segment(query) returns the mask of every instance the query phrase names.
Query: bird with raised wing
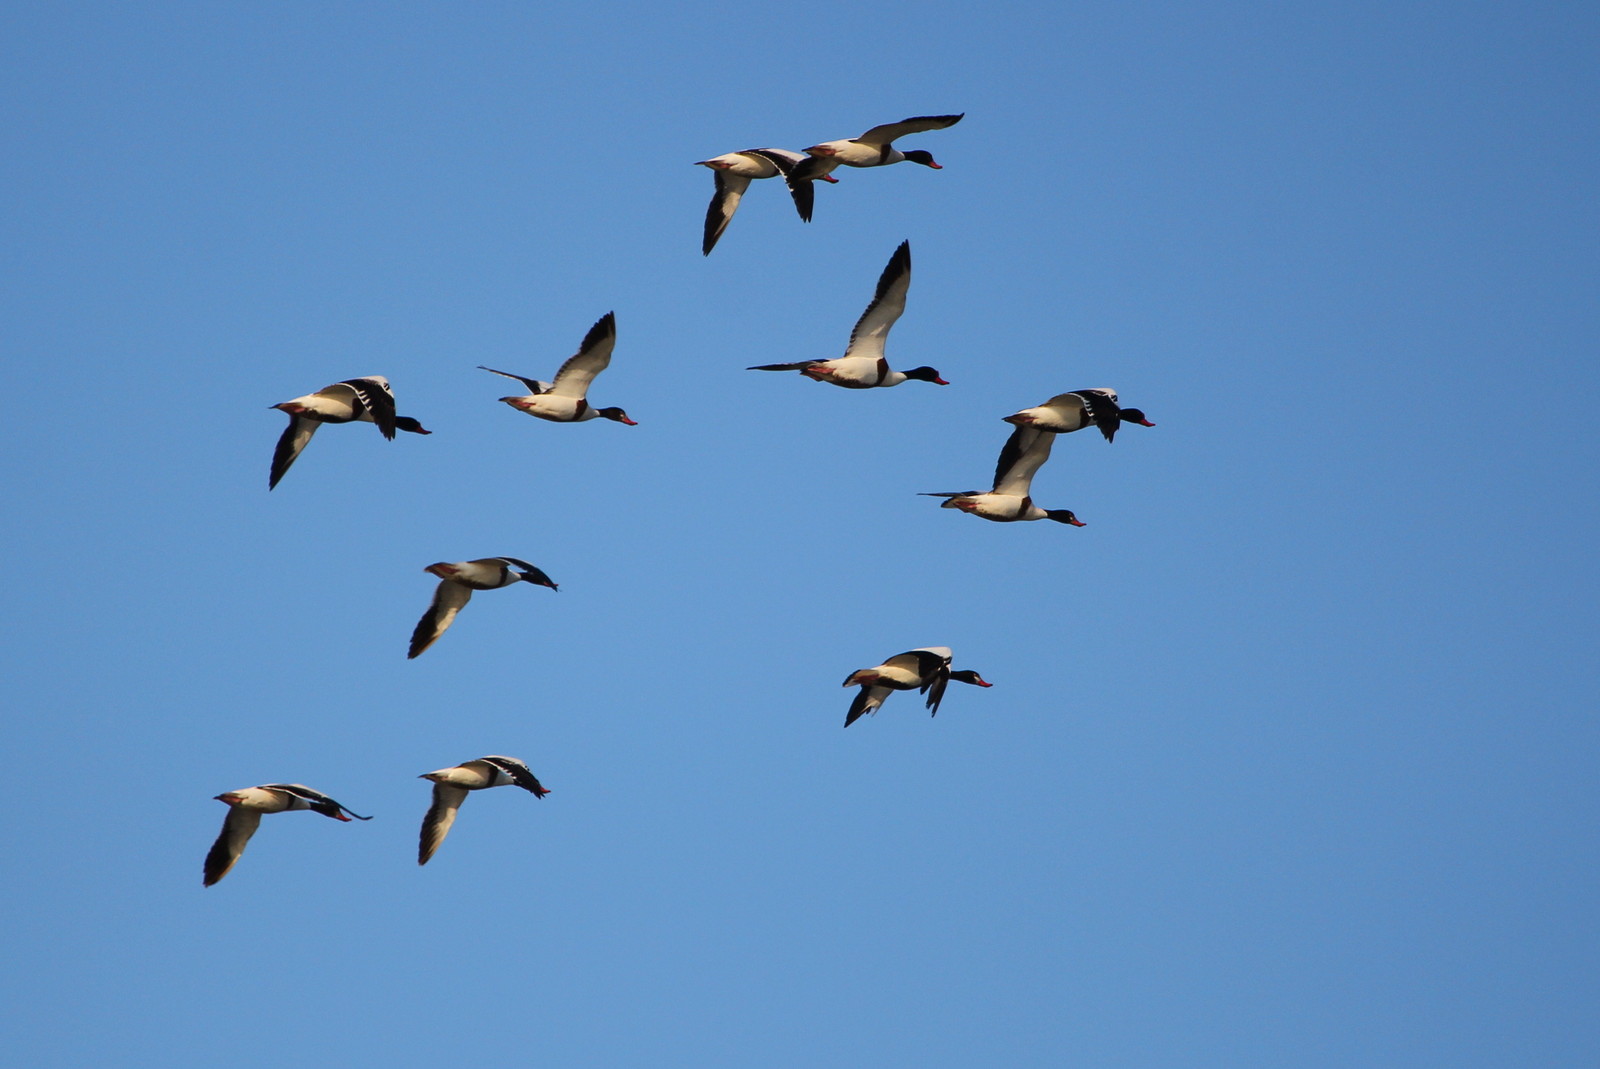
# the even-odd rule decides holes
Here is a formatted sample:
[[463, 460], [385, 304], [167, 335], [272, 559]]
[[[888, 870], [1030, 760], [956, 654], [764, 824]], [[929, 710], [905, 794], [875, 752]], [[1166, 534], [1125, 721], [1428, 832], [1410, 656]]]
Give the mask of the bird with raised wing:
[[418, 865], [425, 865], [441, 845], [455, 820], [460, 806], [470, 791], [508, 785], [517, 786], [541, 798], [550, 792], [538, 780], [522, 760], [500, 755], [490, 755], [451, 767], [424, 774], [419, 777], [433, 781], [432, 803], [422, 822], [418, 859]]
[[[783, 176], [801, 221], [810, 222], [813, 213], [814, 189], [812, 181], [792, 178], [794, 167], [808, 157], [789, 150], [770, 148], [758, 148], [720, 155], [694, 164], [709, 167], [714, 173], [715, 191], [706, 214], [702, 252], [708, 256], [728, 226], [752, 180]], [[819, 180], [835, 183], [839, 180], [823, 174]]]
[[818, 180], [839, 166], [872, 167], [911, 161], [935, 169], [942, 168], [925, 149], [902, 151], [891, 147], [894, 141], [902, 136], [951, 127], [965, 116], [961, 114], [911, 117], [898, 122], [876, 126], [856, 138], [831, 141], [812, 146], [804, 150], [811, 157], [795, 167], [791, 180]]
[[346, 823], [353, 818], [364, 821], [372, 819], [354, 813], [327, 795], [300, 784], [268, 784], [226, 792], [215, 797], [230, 807], [220, 834], [205, 858], [203, 884], [208, 887], [221, 880], [237, 862], [249, 840], [258, 828], [262, 815], [294, 810], [309, 810]]
[[972, 670], [950, 671], [953, 653], [949, 647], [931, 647], [915, 649], [895, 655], [879, 665], [853, 672], [843, 683], [844, 687], [857, 686], [862, 688], [851, 703], [844, 726], [848, 727], [863, 715], [874, 713], [894, 690], [919, 690], [928, 695], [925, 704], [931, 715], [936, 715], [948, 681], [953, 680], [986, 688], [993, 686]]
[[609, 366], [616, 338], [614, 313], [608, 312], [595, 323], [585, 336], [578, 352], [564, 362], [558, 370], [553, 383], [526, 378], [480, 365], [480, 369], [522, 382], [530, 390], [528, 395], [500, 397], [500, 401], [532, 416], [555, 422], [575, 422], [604, 418], [632, 426], [637, 424], [619, 407], [596, 408], [588, 403], [586, 396], [590, 383]]
[[386, 377], [373, 375], [345, 380], [329, 385], [316, 392], [271, 406], [288, 414], [290, 423], [281, 436], [275, 449], [269, 480], [269, 490], [275, 487], [309, 442], [320, 424], [362, 421], [374, 423], [386, 439], [393, 440], [397, 430], [426, 435], [430, 433], [411, 417], [397, 416], [394, 396]]
[[920, 495], [946, 498], [941, 507], [952, 508], [996, 522], [1026, 521], [1047, 519], [1080, 527], [1085, 525], [1069, 509], [1046, 510], [1034, 505], [1031, 496], [1031, 480], [1048, 458], [1056, 433], [1021, 424], [1008, 439], [998, 459], [993, 487], [990, 491], [931, 493]]
[[1087, 388], [1057, 395], [1040, 405], [1020, 411], [1002, 419], [1018, 426], [1030, 426], [1042, 431], [1069, 433], [1090, 425], [1098, 427], [1106, 440], [1111, 442], [1122, 422], [1132, 422], [1148, 427], [1155, 427], [1140, 409], [1119, 407], [1117, 392], [1110, 388]]
[[834, 359], [754, 366], [747, 370], [796, 371], [814, 380], [854, 389], [894, 386], [909, 380], [925, 381], [941, 385], [949, 385], [934, 368], [923, 366], [902, 372], [891, 370], [884, 354], [887, 335], [904, 310], [911, 276], [911, 259], [908, 240], [899, 246], [880, 276], [874, 298], [857, 322], [844, 355]]
[[498, 589], [522, 582], [557, 590], [557, 585], [539, 568], [517, 558], [499, 557], [452, 563], [434, 563], [423, 570], [441, 579], [432, 602], [412, 633], [407, 657], [412, 660], [425, 651], [450, 627], [458, 613], [469, 601], [474, 590]]

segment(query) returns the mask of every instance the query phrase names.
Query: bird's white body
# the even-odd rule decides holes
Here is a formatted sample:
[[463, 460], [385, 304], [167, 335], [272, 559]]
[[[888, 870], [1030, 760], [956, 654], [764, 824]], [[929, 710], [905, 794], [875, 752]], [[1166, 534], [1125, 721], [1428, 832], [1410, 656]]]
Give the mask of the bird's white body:
[[1117, 392], [1108, 388], [1096, 388], [1092, 391], [1075, 391], [1054, 396], [1041, 405], [1021, 410], [1005, 419], [1009, 422], [1029, 424], [1040, 430], [1058, 433], [1071, 433], [1093, 424], [1094, 420], [1081, 394], [1093, 392], [1107, 395], [1114, 406]]
[[825, 361], [819, 361], [800, 370], [802, 374], [817, 381], [829, 382], [840, 387], [861, 389], [879, 387], [890, 387], [907, 381], [907, 376], [903, 372], [891, 369], [883, 356], [845, 356]]

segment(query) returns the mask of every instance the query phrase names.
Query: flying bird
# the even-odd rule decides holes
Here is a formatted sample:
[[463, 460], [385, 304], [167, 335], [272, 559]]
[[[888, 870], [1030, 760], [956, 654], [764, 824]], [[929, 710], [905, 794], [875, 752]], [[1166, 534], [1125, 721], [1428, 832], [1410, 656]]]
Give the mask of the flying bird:
[[903, 372], [891, 370], [884, 355], [885, 343], [889, 332], [904, 310], [911, 274], [909, 241], [899, 246], [880, 276], [874, 298], [855, 325], [845, 355], [834, 359], [754, 366], [747, 370], [780, 371], [796, 370], [813, 380], [853, 389], [894, 386], [912, 379], [943, 385], [948, 384], [934, 368], [923, 366]]
[[502, 397], [498, 399], [518, 410], [545, 420], [560, 422], [579, 422], [601, 417], [632, 426], [637, 424], [619, 407], [595, 408], [586, 401], [586, 393], [593, 380], [609, 365], [616, 338], [614, 313], [609, 312], [598, 320], [585, 336], [578, 352], [563, 363], [557, 372], [553, 383], [530, 379], [479, 365], [480, 369], [522, 382], [530, 391], [528, 395]]
[[[714, 170], [715, 191], [706, 215], [702, 252], [708, 255], [726, 229], [751, 181], [783, 175], [800, 218], [805, 222], [811, 221], [815, 188], [810, 180], [792, 179], [793, 168], [808, 157], [789, 150], [770, 148], [758, 148], [729, 153], [695, 163]], [[834, 184], [839, 180], [823, 174], [820, 179]]]
[[1119, 426], [1125, 421], [1149, 427], [1155, 427], [1138, 408], [1119, 408], [1116, 390], [1109, 388], [1087, 388], [1057, 395], [1038, 406], [1022, 410], [1003, 419], [1020, 427], [1029, 426], [1042, 431], [1069, 433], [1090, 425], [1097, 426], [1107, 441], [1112, 441]]
[[844, 687], [859, 686], [861, 690], [851, 703], [844, 726], [848, 727], [863, 715], [876, 712], [893, 690], [919, 690], [927, 694], [926, 706], [932, 715], [936, 715], [948, 681], [953, 680], [986, 688], [992, 686], [973, 670], [950, 671], [953, 652], [949, 647], [931, 647], [911, 650], [894, 656], [877, 666], [855, 671], [843, 683]]
[[892, 147], [892, 143], [900, 137], [921, 132], [949, 128], [965, 117], [961, 114], [951, 115], [910, 117], [899, 122], [875, 126], [856, 138], [831, 141], [812, 146], [804, 150], [811, 157], [796, 166], [791, 177], [791, 181], [816, 180], [828, 174], [841, 164], [854, 167], [872, 167], [892, 164], [904, 161], [916, 163], [935, 169], [942, 169], [925, 150], [900, 151]]
[[454, 563], [434, 563], [423, 570], [441, 578], [430, 605], [415, 628], [410, 641], [408, 659], [414, 659], [430, 647], [450, 626], [461, 609], [468, 603], [474, 590], [486, 590], [502, 588], [521, 581], [558, 590], [557, 584], [538, 568], [517, 558], [499, 557]]
[[290, 422], [277, 443], [270, 473], [269, 490], [275, 487], [311, 439], [321, 423], [374, 422], [385, 438], [393, 440], [397, 430], [426, 435], [430, 433], [411, 417], [397, 416], [394, 396], [386, 378], [382, 376], [367, 376], [334, 383], [314, 393], [271, 406], [288, 414]]
[[926, 494], [920, 495], [947, 498], [940, 507], [953, 508], [991, 521], [1004, 522], [1048, 519], [1080, 527], [1085, 525], [1069, 509], [1045, 510], [1033, 504], [1030, 494], [1031, 480], [1048, 458], [1056, 434], [1020, 424], [1007, 440], [998, 461], [992, 490]]
[[448, 768], [424, 774], [419, 777], [433, 781], [432, 803], [423, 820], [419, 845], [418, 864], [423, 865], [429, 861], [444, 840], [456, 818], [459, 807], [471, 791], [506, 785], [518, 786], [540, 798], [549, 793], [521, 760], [499, 755], [490, 755]]
[[345, 823], [353, 819], [365, 821], [372, 818], [357, 815], [326, 795], [300, 784], [268, 784], [226, 792], [215, 797], [230, 807], [220, 834], [208, 853], [204, 865], [204, 886], [210, 886], [221, 880], [235, 864], [259, 825], [262, 815], [293, 810], [310, 810]]

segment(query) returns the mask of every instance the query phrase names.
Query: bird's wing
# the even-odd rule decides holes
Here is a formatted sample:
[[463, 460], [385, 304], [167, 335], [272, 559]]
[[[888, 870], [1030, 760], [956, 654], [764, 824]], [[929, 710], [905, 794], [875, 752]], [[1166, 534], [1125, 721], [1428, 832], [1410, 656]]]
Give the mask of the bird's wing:
[[786, 176], [790, 182], [822, 180], [838, 167], [838, 162], [835, 158], [827, 156], [811, 156], [796, 164], [793, 170]]
[[396, 407], [392, 391], [386, 379], [380, 376], [372, 376], [346, 380], [336, 385], [348, 386], [353, 391], [386, 439], [394, 439], [396, 431]]
[[874, 712], [892, 692], [891, 688], [873, 685], [862, 687], [851, 703], [844, 726], [848, 727], [863, 715]]
[[278, 441], [274, 453], [269, 480], [269, 490], [275, 487], [292, 465], [320, 426], [318, 421], [290, 414], [288, 425]]
[[336, 819], [345, 820], [352, 818], [365, 821], [373, 818], [360, 816], [327, 795], [302, 784], [264, 784], [260, 789], [271, 790], [303, 800], [314, 811]]
[[408, 659], [416, 658], [427, 649], [448, 629], [459, 612], [469, 602], [472, 592], [470, 587], [448, 580], [442, 580], [439, 584], [431, 604], [416, 626], [411, 637]]
[[544, 788], [537, 778], [521, 760], [500, 755], [488, 755], [481, 759], [511, 777], [513, 784], [532, 793], [541, 798], [550, 792]]
[[230, 806], [222, 830], [207, 855], [204, 865], [204, 886], [210, 886], [218, 882], [231, 870], [259, 825], [262, 815], [259, 810]]
[[1056, 434], [1026, 425], [1017, 427], [1005, 443], [997, 464], [992, 493], [1023, 497], [1029, 496], [1032, 478], [1049, 456]]
[[616, 336], [614, 313], [608, 312], [598, 320], [586, 335], [579, 350], [560, 367], [548, 392], [554, 396], [577, 398], [584, 398], [593, 379], [609, 365]]
[[519, 381], [529, 390], [529, 394], [536, 396], [546, 392], [550, 389], [550, 383], [540, 380], [536, 380], [500, 371], [480, 365], [477, 368], [499, 375]]
[[794, 363], [773, 364], [748, 367], [747, 370], [784, 371], [802, 370], [813, 366], [824, 361], [812, 360]]
[[858, 321], [852, 333], [845, 355], [854, 357], [882, 358], [888, 332], [903, 312], [911, 276], [911, 264], [908, 240], [898, 247], [880, 276], [874, 298]]
[[938, 708], [944, 695], [949, 679], [949, 670], [948, 665], [943, 665], [935, 672], [934, 676], [927, 689], [927, 698], [924, 706], [930, 710], [930, 715], [936, 716]]
[[869, 130], [854, 140], [868, 145], [888, 145], [901, 136], [932, 130], [944, 129], [957, 123], [963, 118], [964, 113], [953, 115], [911, 117], [895, 123], [879, 125]]
[[[784, 178], [793, 202], [802, 221], [811, 222], [814, 200], [814, 183], [809, 179], [796, 176], [795, 167], [812, 157], [785, 149], [762, 148], [747, 150], [742, 154], [762, 158], [775, 166]], [[708, 215], [708, 235], [710, 224]]]
[[1070, 392], [1070, 396], [1075, 397], [1084, 408], [1088, 417], [1098, 428], [1108, 442], [1113, 441], [1116, 432], [1120, 426], [1120, 408], [1115, 390], [1107, 388], [1090, 388]]
[[431, 805], [422, 822], [418, 858], [419, 865], [426, 864], [440, 846], [456, 818], [458, 809], [469, 793], [466, 789], [447, 784], [436, 783], [433, 788]]
[[775, 166], [781, 174], [787, 175], [797, 164], [809, 158], [807, 155], [789, 150], [768, 147], [741, 151], [741, 155], [760, 157]]
[[799, 215], [803, 222], [810, 222], [812, 218], [814, 202], [814, 183], [809, 180], [795, 177], [791, 174], [785, 174], [785, 181], [793, 202]]
[[750, 185], [751, 178], [716, 169], [713, 173], [716, 187], [706, 214], [702, 249], [703, 255], [708, 255], [730, 223], [744, 193]]

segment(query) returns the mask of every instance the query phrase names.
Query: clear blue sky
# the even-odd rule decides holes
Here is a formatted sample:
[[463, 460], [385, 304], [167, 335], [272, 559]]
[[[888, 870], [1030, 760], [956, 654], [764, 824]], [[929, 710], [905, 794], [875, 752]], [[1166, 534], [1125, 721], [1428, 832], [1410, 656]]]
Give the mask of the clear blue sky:
[[[13, 4], [1, 21], [5, 542], [9, 570], [6, 1049], [28, 1066], [417, 1065], [473, 1060], [597, 1066], [1592, 1067], [1598, 1058], [1595, 810], [1596, 11], [1581, 4], [853, 4], [802, 5], [247, 4]], [[691, 162], [751, 146], [801, 147], [911, 115], [958, 112], [961, 125], [907, 140], [946, 165], [843, 172], [802, 226], [776, 183], [757, 184], [710, 259], [698, 252], [711, 175]], [[983, 484], [1015, 411], [1067, 388], [1112, 385], [1159, 426], [1063, 438], [1033, 489], [1089, 526], [983, 524], [914, 494]], [[937, 367], [952, 384], [854, 393], [743, 367], [839, 354], [890, 252], [909, 238], [915, 274], [890, 359]], [[270, 496], [267, 466], [284, 418], [266, 407], [339, 379], [377, 372], [434, 434], [386, 443], [369, 427], [327, 428]], [[507, 387], [475, 364], [546, 378], [602, 313], [615, 309], [620, 340], [591, 397], [640, 421], [554, 426], [495, 404]], [[229, 878], [203, 891], [199, 866], [224, 817], [219, 791], [287, 779], [325, 790], [373, 822], [271, 816]], [[904, 695], [845, 732], [846, 673], [920, 645], [949, 645], [994, 688], [953, 687], [937, 720]], [[431, 652], [407, 663], [405, 643], [434, 586], [425, 564], [505, 553], [533, 561], [562, 585], [481, 594]], [[489, 752], [523, 756], [553, 794], [476, 794], [432, 865], [413, 861], [429, 770]]]

